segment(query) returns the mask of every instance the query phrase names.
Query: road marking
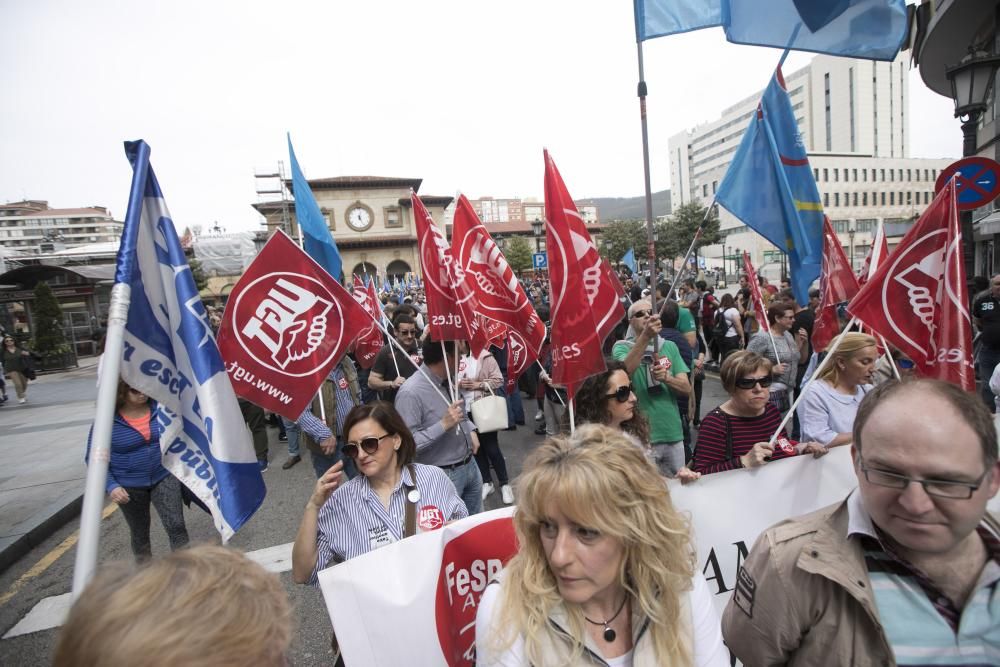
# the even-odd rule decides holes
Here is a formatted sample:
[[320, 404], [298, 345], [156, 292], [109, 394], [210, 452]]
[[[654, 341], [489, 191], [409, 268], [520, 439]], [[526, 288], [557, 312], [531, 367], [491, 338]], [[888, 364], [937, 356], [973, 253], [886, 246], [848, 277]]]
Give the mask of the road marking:
[[[60, 595], [48, 597], [38, 602], [24, 618], [2, 636], [6, 639], [61, 626], [65, 622], [72, 604], [71, 592]], [[291, 570], [292, 542], [245, 553], [247, 557], [256, 562], [269, 571], [278, 574]], [[75, 541], [77, 536], [75, 532], [71, 537]], [[22, 578], [27, 577], [27, 572]]]
[[[14, 583], [0, 598], [0, 605], [4, 604], [11, 598], [27, 583], [32, 579], [40, 575], [59, 559], [62, 555], [76, 544], [79, 538], [79, 530], [72, 533], [62, 542], [44, 556], [31, 568], [23, 574]], [[102, 511], [102, 519], [107, 518], [117, 509], [118, 505], [111, 503]]]

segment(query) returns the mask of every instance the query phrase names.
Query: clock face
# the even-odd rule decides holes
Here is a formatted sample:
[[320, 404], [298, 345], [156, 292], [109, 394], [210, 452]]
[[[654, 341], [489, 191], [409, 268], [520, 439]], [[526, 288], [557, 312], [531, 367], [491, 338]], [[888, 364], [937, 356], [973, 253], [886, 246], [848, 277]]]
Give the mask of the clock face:
[[360, 231], [368, 228], [371, 224], [371, 215], [367, 209], [361, 206], [356, 206], [348, 211], [347, 220], [349, 225], [354, 229]]

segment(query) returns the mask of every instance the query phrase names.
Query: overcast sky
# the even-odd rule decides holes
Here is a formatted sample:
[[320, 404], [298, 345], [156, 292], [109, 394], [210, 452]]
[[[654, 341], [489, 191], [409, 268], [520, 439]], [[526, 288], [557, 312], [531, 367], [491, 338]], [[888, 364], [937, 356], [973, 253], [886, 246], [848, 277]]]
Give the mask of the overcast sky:
[[[550, 148], [573, 197], [634, 196], [643, 192], [636, 56], [631, 2], [624, 0], [395, 1], [214, 1], [0, 0], [0, 92], [0, 202], [44, 198], [54, 207], [105, 205], [121, 220], [126, 206], [131, 173], [121, 142], [143, 137], [152, 147], [152, 161], [177, 227], [219, 223], [230, 230], [256, 228], [254, 171], [273, 171], [286, 156], [285, 131], [290, 131], [305, 176], [373, 175], [423, 178], [422, 194], [541, 198], [543, 181], [542, 147]], [[780, 54], [777, 50], [729, 45], [719, 28], [645, 42], [653, 190], [669, 189], [667, 139], [674, 133], [718, 117], [722, 108], [764, 87]], [[929, 91], [911, 69], [910, 135], [913, 158], [960, 156], [961, 132], [950, 100]], [[791, 54], [785, 66], [789, 72], [809, 62], [809, 54]]]

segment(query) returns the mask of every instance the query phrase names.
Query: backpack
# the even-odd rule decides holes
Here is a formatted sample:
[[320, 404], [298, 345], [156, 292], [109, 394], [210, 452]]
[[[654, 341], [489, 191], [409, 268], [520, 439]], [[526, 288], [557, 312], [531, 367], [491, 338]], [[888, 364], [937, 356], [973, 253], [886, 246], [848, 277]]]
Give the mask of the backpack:
[[721, 339], [725, 337], [731, 326], [725, 317], [724, 311], [721, 308], [716, 311], [714, 326], [712, 332], [713, 337], [717, 339]]

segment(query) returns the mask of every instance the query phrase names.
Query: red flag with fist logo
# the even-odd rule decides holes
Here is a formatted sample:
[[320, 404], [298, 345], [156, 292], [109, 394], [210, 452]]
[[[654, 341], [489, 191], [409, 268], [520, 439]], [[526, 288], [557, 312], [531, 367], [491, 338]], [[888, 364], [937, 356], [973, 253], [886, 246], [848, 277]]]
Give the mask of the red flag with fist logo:
[[456, 261], [443, 235], [418, 196], [411, 189], [411, 199], [417, 231], [419, 250], [427, 303], [428, 325], [432, 338], [437, 341], [458, 340], [468, 340], [473, 351], [477, 355], [490, 345], [477, 314], [478, 303], [462, 269]]
[[545, 336], [545, 327], [501, 251], [491, 237], [465, 196], [460, 195], [453, 218], [452, 253], [476, 294], [479, 305], [478, 312], [489, 340], [507, 341], [508, 361], [508, 390], [525, 369], [538, 358]]
[[545, 151], [545, 187], [546, 243], [551, 284], [551, 307], [553, 370], [553, 383], [566, 386], [568, 395], [572, 398], [576, 387], [584, 378], [607, 370], [602, 349], [603, 342], [624, 316], [613, 272], [598, 252], [551, 156]]
[[298, 419], [335, 364], [346, 354], [356, 334], [371, 324], [371, 318], [351, 295], [284, 233], [278, 230], [265, 245], [233, 289], [224, 314], [218, 337], [218, 346], [236, 394], [266, 409], [292, 420]]
[[878, 268], [848, 306], [848, 311], [905, 353], [915, 362], [915, 369], [920, 375], [949, 381], [971, 391], [976, 390], [972, 361], [972, 339], [965, 271], [962, 252], [963, 241], [958, 217], [955, 183], [953, 178], [938, 194], [914, 226], [909, 230], [893, 253]]
[[829, 219], [824, 216], [823, 256], [820, 283], [821, 302], [817, 310], [811, 341], [815, 351], [823, 351], [840, 331], [839, 320], [837, 314], [837, 306], [852, 299], [858, 293], [859, 285], [837, 236], [832, 227]]
[[384, 345], [384, 339], [381, 331], [376, 323], [380, 315], [379, 305], [375, 303], [373, 295], [359, 276], [354, 275], [353, 296], [369, 315], [371, 319], [368, 328], [358, 333], [357, 338], [357, 345], [355, 349], [355, 357], [362, 368], [367, 369], [371, 368], [374, 363], [375, 357]]

